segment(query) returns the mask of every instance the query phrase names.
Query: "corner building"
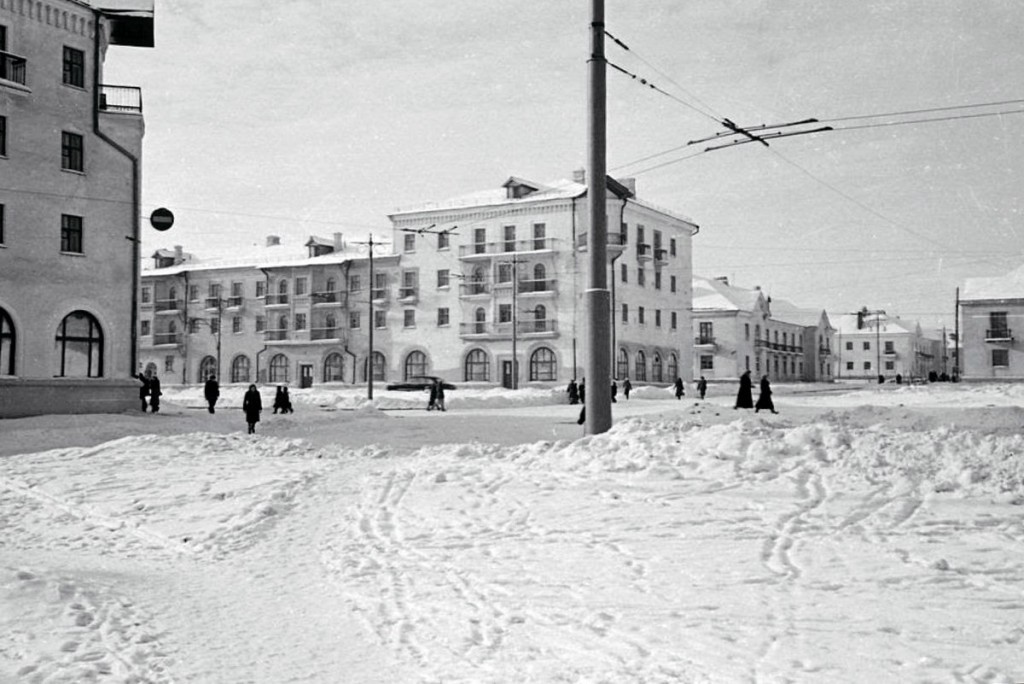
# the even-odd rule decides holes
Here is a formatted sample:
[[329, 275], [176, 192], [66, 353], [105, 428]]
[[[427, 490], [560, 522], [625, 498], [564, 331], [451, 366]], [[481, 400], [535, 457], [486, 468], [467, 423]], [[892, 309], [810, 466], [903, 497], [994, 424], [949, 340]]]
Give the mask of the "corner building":
[[79, 413], [117, 411], [137, 406], [135, 334], [143, 122], [140, 89], [104, 83], [103, 65], [109, 46], [153, 47], [153, 3], [140, 0], [132, 10], [122, 1], [108, 13], [101, 2], [0, 0], [0, 417], [53, 413]]

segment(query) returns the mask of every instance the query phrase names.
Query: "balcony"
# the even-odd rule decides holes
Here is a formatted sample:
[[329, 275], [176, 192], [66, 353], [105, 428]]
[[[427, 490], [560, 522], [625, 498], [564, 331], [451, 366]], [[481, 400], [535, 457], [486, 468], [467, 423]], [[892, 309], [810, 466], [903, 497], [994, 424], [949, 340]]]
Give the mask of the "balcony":
[[263, 331], [265, 341], [283, 341], [289, 339], [289, 331], [286, 329], [267, 329]]
[[156, 313], [175, 313], [181, 310], [182, 306], [182, 301], [177, 299], [158, 299], [153, 302], [153, 308]]
[[656, 266], [663, 266], [668, 264], [668, 250], [663, 248], [654, 248], [654, 261]]
[[715, 346], [715, 337], [707, 335], [702, 335], [694, 337], [694, 346], [713, 347]]
[[465, 297], [489, 295], [491, 291], [491, 285], [488, 283], [476, 281], [465, 282], [460, 284], [460, 297]]
[[0, 51], [0, 80], [12, 82], [22, 86], [26, 86], [27, 59], [8, 52]]
[[264, 304], [266, 307], [277, 306], [284, 306], [289, 304], [289, 294], [268, 294], [265, 298]]
[[519, 294], [555, 294], [557, 281], [553, 279], [531, 279], [529, 280], [520, 280], [517, 285]]
[[325, 340], [334, 341], [340, 340], [341, 336], [340, 331], [342, 330], [337, 327], [332, 327], [328, 328], [312, 328], [310, 331], [310, 339], [317, 341]]
[[648, 244], [636, 244], [637, 256], [637, 260], [640, 262], [645, 262], [650, 261], [653, 257], [653, 248]]
[[[460, 336], [484, 339], [511, 339], [513, 335], [513, 328], [511, 320], [502, 322], [473, 322], [460, 324]], [[557, 325], [558, 321], [554, 319], [535, 319], [531, 320], [517, 320], [515, 329], [518, 335], [527, 338], [534, 337], [553, 336], [557, 335], [558, 329]]]
[[226, 302], [226, 307], [229, 309], [238, 309], [242, 307], [243, 302], [244, 298], [241, 296], [232, 296], [227, 298]]
[[316, 292], [312, 293], [312, 302], [314, 306], [321, 305], [344, 305], [347, 300], [347, 293], [332, 291], [326, 291], [322, 292]]
[[762, 349], [770, 346], [770, 343], [768, 341], [760, 339], [754, 339], [754, 345], [755, 349]]
[[222, 300], [218, 297], [208, 297], [205, 301], [205, 308], [208, 310], [219, 310], [222, 305]]
[[985, 342], [1008, 342], [1013, 341], [1012, 331], [1008, 328], [998, 328], [994, 329], [986, 329]]
[[459, 258], [488, 257], [498, 254], [508, 254], [524, 252], [551, 251], [555, 249], [554, 244], [556, 238], [532, 238], [524, 240], [503, 240], [495, 242], [480, 242], [460, 246]]
[[390, 291], [388, 287], [376, 287], [371, 289], [371, 298], [374, 303], [384, 303], [388, 301], [390, 295]]
[[894, 348], [887, 348], [882, 351], [882, 355], [888, 357], [894, 357], [899, 356]]
[[[609, 254], [613, 256], [622, 252], [625, 248], [627, 242], [626, 233], [607, 232], [607, 245], [606, 249]], [[576, 240], [576, 248], [580, 251], [586, 251], [588, 246], [588, 232], [582, 232], [577, 235]]]
[[556, 334], [558, 330], [557, 325], [558, 321], [555, 319], [535, 319], [531, 320], [518, 320], [516, 327], [519, 334], [526, 336], [535, 336], [552, 335]]
[[142, 114], [142, 101], [141, 88], [130, 86], [121, 86], [101, 84], [100, 103], [100, 111], [135, 114]]
[[172, 345], [176, 345], [179, 341], [179, 333], [175, 332], [171, 332], [167, 333], [153, 333], [153, 346]]
[[418, 287], [413, 286], [399, 287], [399, 302], [403, 304], [415, 304], [418, 300]]
[[829, 356], [832, 354], [830, 347], [826, 346], [819, 346], [818, 351], [819, 355], [824, 357]]

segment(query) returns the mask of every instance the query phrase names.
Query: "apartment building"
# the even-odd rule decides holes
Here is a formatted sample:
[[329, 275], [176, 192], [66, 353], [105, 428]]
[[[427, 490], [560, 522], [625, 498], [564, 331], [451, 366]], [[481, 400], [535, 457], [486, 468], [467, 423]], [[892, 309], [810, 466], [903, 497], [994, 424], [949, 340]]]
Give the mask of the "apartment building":
[[961, 378], [966, 381], [991, 380], [1024, 380], [1024, 345], [1018, 340], [1024, 327], [1024, 266], [1002, 276], [967, 279], [960, 296], [960, 350], [962, 357], [960, 363]]
[[903, 380], [927, 379], [932, 372], [941, 373], [944, 355], [942, 342], [925, 336], [919, 324], [914, 321], [905, 321], [898, 317], [865, 309], [853, 314], [837, 316], [836, 333], [835, 376], [840, 379], [861, 379], [875, 381], [880, 375], [892, 382], [898, 374]]
[[104, 64], [111, 46], [153, 47], [153, 4], [137, 3], [133, 11], [120, 1], [117, 13], [104, 9], [104, 2], [0, 0], [0, 416], [111, 411], [136, 407], [138, 382], [131, 378], [136, 368], [136, 332], [140, 178], [144, 126], [140, 89], [104, 83]]

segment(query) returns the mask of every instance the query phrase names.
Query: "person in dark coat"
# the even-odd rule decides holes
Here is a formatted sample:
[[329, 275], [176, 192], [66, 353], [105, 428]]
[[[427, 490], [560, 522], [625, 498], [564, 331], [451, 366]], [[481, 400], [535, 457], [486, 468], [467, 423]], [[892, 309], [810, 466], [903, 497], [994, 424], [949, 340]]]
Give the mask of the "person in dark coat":
[[750, 371], [748, 370], [741, 375], [739, 383], [739, 388], [734, 409], [747, 408], [754, 408], [752, 394], [752, 382], [750, 378]]
[[161, 391], [159, 378], [154, 374], [150, 379], [150, 403], [151, 411], [154, 413], [158, 412], [160, 407], [160, 396], [162, 396], [162, 391]]
[[628, 401], [632, 386], [629, 379], [625, 378], [623, 384], [623, 392], [626, 400]]
[[707, 382], [704, 376], [701, 376], [697, 384], [697, 388], [699, 392], [701, 400], [704, 400], [707, 389]]
[[681, 378], [677, 377], [674, 383], [675, 393], [677, 400], [681, 400], [682, 396], [686, 395], [683, 382]]
[[429, 396], [428, 405], [426, 410], [431, 411], [437, 409], [438, 386], [436, 382], [432, 382], [429, 388]]
[[436, 397], [436, 408], [442, 412], [446, 411], [445, 400], [445, 395], [444, 384], [442, 380], [435, 380], [437, 396]]
[[136, 376], [140, 383], [139, 395], [141, 403], [141, 409], [144, 414], [147, 410], [148, 404], [148, 399], [151, 389], [149, 378], [142, 374]]
[[580, 381], [578, 386], [579, 400], [581, 404], [585, 403], [585, 379]]
[[211, 415], [215, 413], [215, 406], [219, 398], [219, 384], [213, 374], [207, 380], [204, 386], [204, 396], [208, 404], [208, 411]]
[[273, 405], [273, 413], [276, 414], [280, 411], [282, 413], [286, 413], [286, 405], [285, 390], [284, 386], [279, 385], [276, 389]]
[[294, 409], [291, 401], [289, 391], [286, 386], [282, 388], [282, 413], [294, 413]]
[[611, 384], [610, 392], [611, 394], [611, 403], [618, 403], [616, 398], [618, 390], [617, 383], [613, 380]]
[[772, 397], [772, 392], [767, 375], [763, 375], [760, 382], [760, 394], [755, 407], [755, 414], [763, 409], [769, 410], [774, 414], [778, 413], [775, 409]]
[[575, 381], [575, 379], [571, 379], [566, 390], [568, 395], [570, 405], [574, 405], [579, 403], [579, 391]]
[[242, 406], [248, 426], [248, 434], [255, 434], [255, 424], [260, 421], [260, 413], [262, 409], [262, 403], [261, 396], [255, 384], [251, 384], [244, 396]]

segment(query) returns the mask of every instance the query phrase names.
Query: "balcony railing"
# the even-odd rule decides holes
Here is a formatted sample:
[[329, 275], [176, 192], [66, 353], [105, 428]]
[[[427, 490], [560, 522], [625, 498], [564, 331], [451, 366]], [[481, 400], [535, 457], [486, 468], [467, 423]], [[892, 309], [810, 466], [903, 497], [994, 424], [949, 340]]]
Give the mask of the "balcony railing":
[[531, 334], [552, 333], [557, 332], [557, 325], [558, 321], [555, 319], [535, 319], [533, 320], [517, 320], [517, 329], [520, 334], [528, 335]]
[[668, 264], [668, 250], [663, 248], [656, 248], [654, 251], [654, 258], [656, 263], [661, 264]]
[[480, 242], [460, 246], [460, 257], [470, 257], [478, 255], [485, 256], [489, 255], [533, 251], [553, 250], [555, 238], [530, 238], [523, 240], [503, 240], [495, 242]]
[[[460, 324], [460, 336], [476, 336], [511, 339], [513, 332], [513, 328], [511, 320], [501, 322], [472, 322]], [[556, 333], [558, 329], [557, 325], [558, 321], [554, 319], [535, 319], [531, 320], [517, 320], [516, 327], [517, 334], [525, 336]]]
[[466, 296], [485, 295], [490, 293], [491, 287], [489, 283], [472, 281], [460, 284], [460, 296]]
[[418, 297], [418, 287], [415, 286], [399, 287], [399, 299], [405, 303], [414, 303]]
[[[607, 246], [617, 253], [621, 251], [627, 243], [627, 236], [625, 233], [607, 232]], [[576, 247], [581, 250], [586, 249], [588, 245], [588, 232], [582, 232], [577, 235], [576, 240]]]
[[531, 279], [529, 280], [520, 280], [518, 283], [518, 292], [522, 294], [539, 293], [547, 293], [554, 292], [556, 288], [556, 280], [552, 279]]
[[130, 86], [121, 86], [101, 84], [100, 103], [100, 109], [104, 111], [142, 114], [142, 101], [141, 88]]
[[26, 85], [26, 81], [27, 59], [8, 52], [0, 51], [0, 80], [7, 80], [22, 85]]
[[172, 333], [153, 333], [153, 345], [168, 345], [177, 344], [179, 339], [179, 333], [176, 332]]
[[334, 327], [329, 328], [312, 328], [310, 331], [310, 340], [335, 340], [340, 339], [340, 328]]
[[701, 335], [695, 337], [694, 342], [695, 346], [711, 346], [715, 345], [715, 337], [711, 335]]
[[316, 292], [312, 294], [312, 300], [314, 305], [319, 304], [344, 304], [347, 294], [345, 293], [334, 291], [327, 291], [323, 292]]
[[830, 347], [826, 346], [819, 346], [818, 353], [822, 356], [829, 356], [832, 352]]
[[153, 302], [153, 307], [155, 312], [159, 313], [163, 312], [176, 311], [181, 309], [182, 304], [181, 300], [175, 299], [158, 299]]
[[226, 308], [239, 308], [242, 306], [244, 298], [241, 296], [232, 296], [227, 298], [226, 303]]
[[986, 341], [1007, 340], [1013, 340], [1012, 331], [1008, 328], [998, 328], [994, 329], [987, 329], [985, 339]]
[[650, 245], [641, 243], [636, 245], [637, 255], [638, 261], [645, 261], [650, 260], [653, 256], [653, 251]]
[[376, 287], [371, 289], [371, 299], [374, 301], [386, 301], [389, 297], [389, 287]]
[[287, 305], [289, 301], [289, 294], [268, 294], [265, 298], [265, 306], [270, 306]]
[[286, 329], [267, 329], [263, 331], [265, 341], [266, 340], [271, 341], [280, 341], [289, 339], [289, 331]]

